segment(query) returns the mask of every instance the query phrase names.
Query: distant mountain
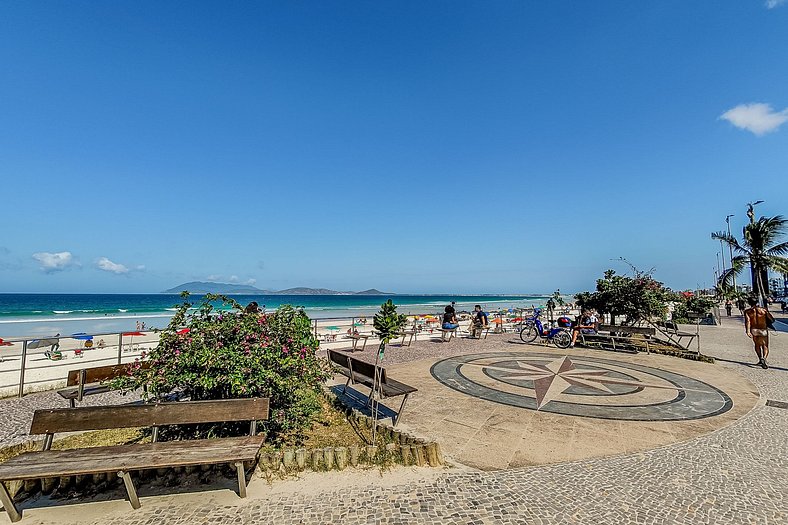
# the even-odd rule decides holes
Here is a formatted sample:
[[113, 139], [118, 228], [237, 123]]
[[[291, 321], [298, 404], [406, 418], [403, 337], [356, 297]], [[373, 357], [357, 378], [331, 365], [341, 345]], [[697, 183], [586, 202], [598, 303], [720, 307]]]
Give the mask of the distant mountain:
[[341, 295], [344, 293], [333, 290], [320, 288], [316, 288], [296, 287], [277, 291], [272, 293], [276, 295]]
[[250, 285], [246, 285], [226, 283], [193, 281], [169, 289], [162, 292], [170, 294], [179, 293], [185, 290], [193, 294], [203, 294], [207, 293], [222, 294], [249, 295], [393, 295], [373, 289], [357, 292], [341, 292], [329, 289], [319, 288], [296, 287], [277, 291], [266, 290], [260, 289]]
[[222, 294], [253, 295], [263, 295], [273, 293], [270, 291], [260, 289], [250, 285], [235, 284], [227, 283], [193, 281], [177, 286], [164, 291], [161, 293], [179, 293], [183, 291], [187, 291], [193, 294], [203, 294], [207, 293]]

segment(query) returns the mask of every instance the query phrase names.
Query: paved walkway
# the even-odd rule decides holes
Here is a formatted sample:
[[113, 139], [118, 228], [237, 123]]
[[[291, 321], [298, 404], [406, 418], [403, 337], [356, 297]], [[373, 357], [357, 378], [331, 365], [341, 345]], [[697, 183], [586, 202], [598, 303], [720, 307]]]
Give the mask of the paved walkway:
[[376, 523], [477, 523], [574, 523], [603, 524], [642, 523], [733, 523], [788, 523], [788, 410], [764, 404], [765, 399], [788, 402], [788, 328], [772, 339], [771, 370], [765, 370], [749, 365], [755, 361], [749, 340], [745, 337], [739, 320], [726, 320], [722, 327], [701, 327], [704, 352], [720, 359], [719, 366], [744, 376], [761, 390], [762, 398], [754, 409], [730, 425], [699, 437], [646, 451], [557, 464], [485, 472], [464, 468], [438, 470], [396, 469], [377, 478], [368, 473], [356, 476], [345, 473], [310, 475], [299, 481], [275, 482], [271, 487], [261, 480], [251, 482], [249, 500], [240, 500], [227, 489], [196, 494], [143, 498], [143, 508], [132, 513], [126, 502], [120, 501], [26, 509], [28, 523], [64, 523], [68, 521], [116, 525], [246, 523], [334, 523], [346, 525]]

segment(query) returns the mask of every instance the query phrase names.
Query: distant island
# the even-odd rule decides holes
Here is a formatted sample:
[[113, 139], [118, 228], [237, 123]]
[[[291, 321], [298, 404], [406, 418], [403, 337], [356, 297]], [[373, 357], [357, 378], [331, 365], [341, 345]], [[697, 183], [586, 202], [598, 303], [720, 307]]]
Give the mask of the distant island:
[[367, 290], [355, 292], [344, 292], [321, 288], [316, 288], [298, 287], [275, 291], [262, 289], [249, 285], [213, 282], [192, 281], [194, 282], [188, 282], [161, 292], [167, 294], [175, 294], [187, 291], [193, 294], [203, 294], [207, 293], [235, 295], [397, 295], [391, 293], [383, 292], [373, 288]]

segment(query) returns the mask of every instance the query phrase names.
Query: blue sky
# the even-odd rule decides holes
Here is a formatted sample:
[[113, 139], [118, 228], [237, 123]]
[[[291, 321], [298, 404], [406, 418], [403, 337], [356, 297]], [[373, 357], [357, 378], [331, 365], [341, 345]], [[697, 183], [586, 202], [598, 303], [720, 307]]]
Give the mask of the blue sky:
[[788, 2], [758, 0], [627, 2], [544, 2], [3, 2], [0, 7], [0, 170], [3, 198], [0, 243], [0, 292], [155, 292], [192, 279], [252, 282], [263, 288], [306, 286], [357, 289], [372, 287], [398, 292], [537, 292], [588, 289], [608, 266], [623, 271], [622, 256], [677, 289], [711, 283], [717, 245], [708, 238], [730, 212], [735, 231], [743, 225], [746, 201], [764, 199], [759, 214], [787, 213], [788, 119]]

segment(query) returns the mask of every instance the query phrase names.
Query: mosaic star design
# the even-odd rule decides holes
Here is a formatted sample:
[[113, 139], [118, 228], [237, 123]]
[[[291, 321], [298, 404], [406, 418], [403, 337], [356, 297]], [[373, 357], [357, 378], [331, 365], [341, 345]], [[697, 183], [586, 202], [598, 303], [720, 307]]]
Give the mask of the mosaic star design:
[[525, 379], [533, 381], [538, 410], [573, 386], [581, 386], [611, 394], [613, 393], [606, 384], [614, 384], [640, 387], [679, 390], [687, 390], [673, 386], [648, 384], [643, 382], [607, 377], [609, 370], [578, 369], [568, 356], [564, 356], [545, 365], [520, 361], [516, 362], [518, 369], [492, 366], [483, 366], [483, 368], [507, 372], [506, 379]]

